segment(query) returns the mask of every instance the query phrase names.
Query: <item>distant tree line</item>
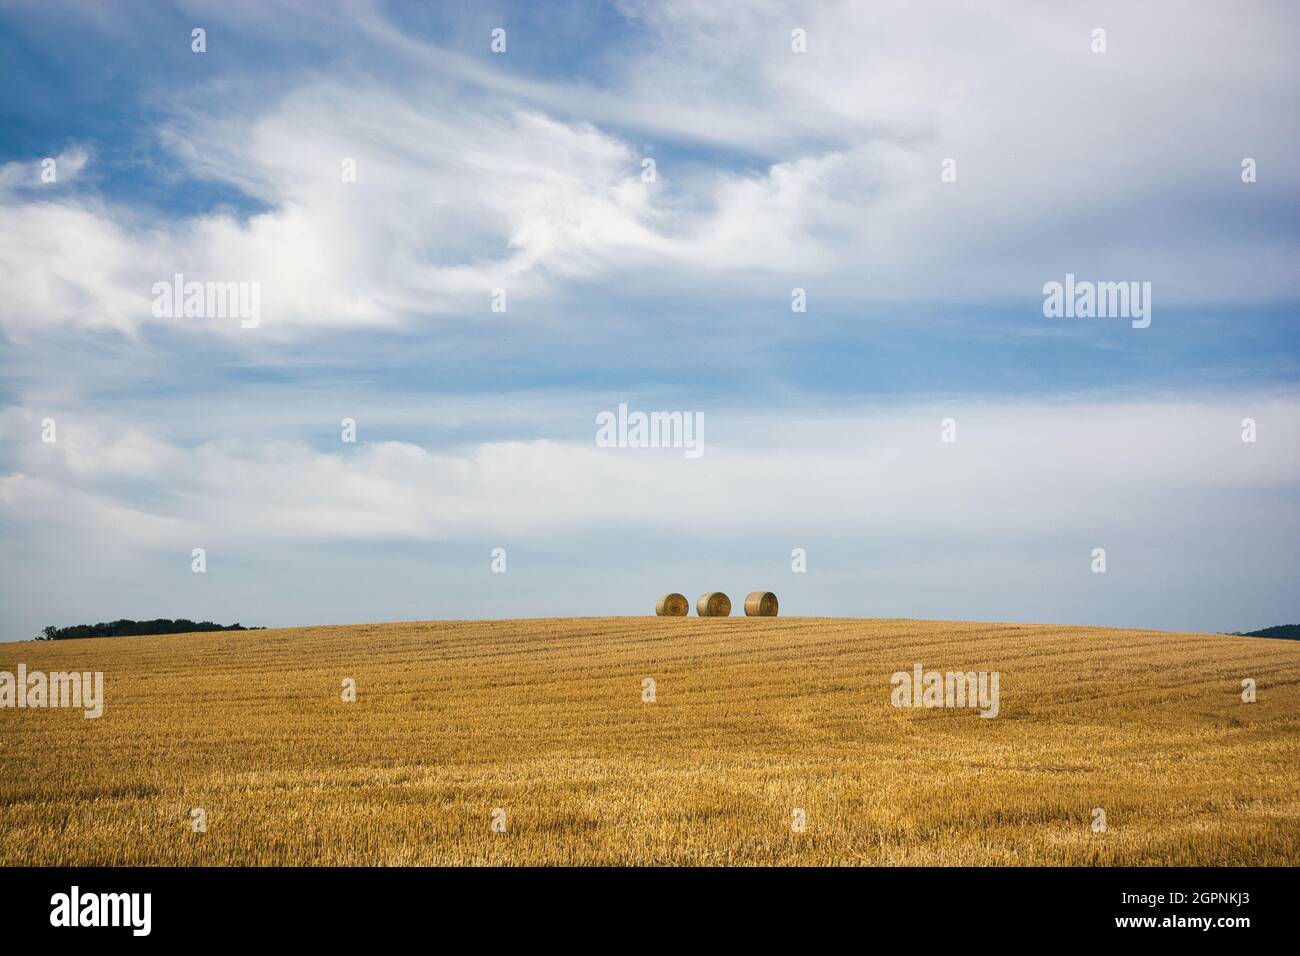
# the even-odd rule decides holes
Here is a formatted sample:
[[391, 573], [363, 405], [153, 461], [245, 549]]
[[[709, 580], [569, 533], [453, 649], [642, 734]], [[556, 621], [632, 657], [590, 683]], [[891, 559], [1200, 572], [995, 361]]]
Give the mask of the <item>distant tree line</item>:
[[1300, 623], [1290, 625], [1280, 625], [1249, 632], [1233, 632], [1233, 636], [1253, 636], [1269, 638], [1300, 640]]
[[37, 640], [59, 640], [125, 636], [171, 634], [197, 632], [254, 630], [263, 628], [246, 628], [238, 623], [227, 626], [216, 624], [210, 621], [196, 622], [186, 619], [159, 619], [147, 621], [136, 621], [123, 619], [107, 623], [102, 622], [94, 625], [77, 625], [59, 628], [52, 626], [45, 627]]

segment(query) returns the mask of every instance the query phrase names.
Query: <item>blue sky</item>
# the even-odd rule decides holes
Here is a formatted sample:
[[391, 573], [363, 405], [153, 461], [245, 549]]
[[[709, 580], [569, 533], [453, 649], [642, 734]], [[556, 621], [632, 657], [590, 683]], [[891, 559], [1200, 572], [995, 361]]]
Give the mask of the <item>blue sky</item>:
[[[661, 591], [774, 589], [788, 613], [963, 618], [1228, 631], [1300, 620], [1294, 578], [1300, 551], [1300, 366], [1296, 67], [1290, 46], [1300, 14], [1280, 5], [1092, 4], [1069, 9], [851, 4], [786, 5], [570, 4], [0, 4], [0, 597], [0, 639], [30, 638], [42, 625], [173, 615], [269, 625], [409, 619], [646, 612]], [[620, 404], [704, 414], [707, 453], [595, 447], [595, 416]], [[1152, 283], [1152, 323], [1043, 317], [1043, 286], [1065, 277]], [[178, 273], [199, 281], [259, 283], [263, 313], [256, 329], [229, 317], [155, 318], [150, 288]], [[191, 573], [191, 548], [207, 549], [208, 572]], [[358, 442], [340, 442], [342, 418], [358, 421]], [[490, 571], [492, 548], [507, 549], [508, 572]], [[940, 443], [940, 420], [957, 421], [957, 442]], [[1107, 549], [1107, 573], [1092, 573], [1093, 548]], [[793, 548], [808, 551], [807, 573], [791, 571]], [[806, 290], [807, 312], [791, 312], [793, 288]], [[1240, 440], [1245, 417], [1257, 421], [1257, 442]], [[206, 30], [206, 53], [191, 51], [193, 28]], [[494, 288], [507, 290], [506, 312], [490, 310]], [[791, 50], [791, 30], [805, 30], [806, 53]], [[43, 159], [55, 159], [58, 180], [42, 182]]]

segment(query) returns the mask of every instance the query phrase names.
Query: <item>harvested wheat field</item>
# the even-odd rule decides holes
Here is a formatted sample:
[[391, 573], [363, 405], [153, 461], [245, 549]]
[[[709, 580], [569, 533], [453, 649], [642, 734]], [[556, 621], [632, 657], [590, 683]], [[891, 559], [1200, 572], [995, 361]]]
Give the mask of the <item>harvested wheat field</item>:
[[[107, 699], [102, 719], [85, 719], [78, 710], [0, 710], [0, 864], [1206, 864], [1300, 864], [1300, 643], [1262, 639], [1073, 627], [883, 620], [646, 617], [414, 623], [0, 645], [0, 670], [103, 670]], [[970, 709], [904, 709], [891, 706], [891, 673], [927, 668], [1000, 672], [1000, 715], [986, 720]], [[1243, 703], [1241, 680], [1257, 680], [1258, 702]], [[191, 831], [194, 808], [203, 808], [207, 832]], [[344, 678], [356, 680], [356, 702], [342, 700]], [[1106, 832], [1092, 832], [1097, 807], [1105, 811]], [[804, 810], [806, 832], [794, 832], [795, 809]]]

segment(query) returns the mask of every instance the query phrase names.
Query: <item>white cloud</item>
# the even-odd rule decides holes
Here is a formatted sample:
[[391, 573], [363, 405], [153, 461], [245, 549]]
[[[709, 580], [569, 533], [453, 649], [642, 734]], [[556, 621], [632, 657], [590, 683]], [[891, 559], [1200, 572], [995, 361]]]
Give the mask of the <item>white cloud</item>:
[[[1088, 13], [1109, 26], [1110, 51], [1089, 53], [1090, 20], [1067, 8], [944, 9], [941, 14], [910, 4], [833, 4], [809, 8], [770, 4], [755, 11], [672, 5], [635, 8], [650, 34], [617, 61], [601, 90], [537, 79], [410, 38], [372, 13], [360, 19], [358, 60], [386, 60], [401, 84], [358, 73], [324, 77], [305, 69], [264, 87], [178, 94], [174, 114], [157, 135], [190, 173], [234, 185], [270, 208], [243, 221], [220, 211], [181, 221], [140, 223], [130, 209], [101, 204], [71, 187], [41, 198], [4, 189], [0, 327], [23, 336], [63, 323], [131, 331], [149, 323], [149, 285], [172, 275], [263, 283], [263, 336], [286, 336], [314, 328], [392, 325], [429, 317], [486, 315], [491, 288], [504, 287], [519, 304], [582, 281], [698, 289], [706, 277], [719, 294], [744, 293], [762, 273], [815, 282], [821, 300], [857, 303], [923, 298], [971, 302], [1034, 299], [1043, 282], [1066, 273], [1153, 281], [1158, 304], [1293, 300], [1296, 235], [1260, 223], [1251, 203], [1295, 204], [1300, 188], [1290, 157], [1300, 136], [1285, 97], [1297, 77], [1274, 7], [1247, 18], [1226, 7], [1186, 19], [1176, 5], [1111, 6]], [[640, 157], [658, 141], [670, 147], [703, 143], [767, 157], [745, 169], [706, 166], [658, 154], [659, 184], [640, 182]], [[1245, 154], [1261, 162], [1261, 181], [1247, 188], [1237, 178]], [[790, 53], [789, 29], [807, 28], [809, 53]], [[357, 159], [358, 183], [340, 183], [340, 162]], [[939, 182], [941, 160], [958, 162], [958, 183]], [[197, 329], [233, 332], [238, 323], [208, 322]]]
[[[65, 151], [55, 156], [50, 156], [26, 162], [18, 161], [0, 164], [0, 193], [13, 190], [24, 189], [38, 190], [76, 179], [85, 167], [90, 156], [86, 149], [79, 147]], [[52, 181], [47, 181], [47, 177], [53, 177]]]
[[[8, 302], [0, 317], [11, 331], [68, 323], [130, 330], [152, 321], [150, 287], [179, 273], [188, 279], [261, 283], [263, 325], [257, 333], [278, 336], [306, 327], [393, 325], [420, 314], [488, 314], [492, 290], [502, 286], [516, 302], [539, 292], [555, 279], [587, 275], [622, 248], [656, 242], [643, 224], [648, 201], [627, 148], [589, 126], [560, 123], [534, 113], [428, 115], [387, 92], [322, 83], [297, 90], [248, 127], [228, 116], [215, 123], [193, 114], [165, 131], [176, 155], [191, 159], [195, 172], [237, 185], [272, 208], [242, 221], [225, 212], [187, 220], [128, 226], [125, 212], [71, 196], [60, 201], [9, 200], [3, 253], [12, 267], [0, 276], [0, 296]], [[239, 323], [205, 319], [197, 327], [236, 333]], [[342, 182], [343, 159], [356, 160], [357, 183]]]
[[[705, 456], [696, 462], [673, 450], [598, 449], [592, 441], [502, 440], [442, 451], [390, 440], [324, 450], [293, 442], [216, 440], [187, 447], [108, 420], [64, 417], [58, 443], [46, 446], [29, 440], [40, 431], [36, 412], [11, 410], [3, 417], [5, 440], [21, 450], [4, 498], [14, 521], [38, 514], [42, 523], [59, 523], [57, 503], [65, 491], [83, 494], [106, 510], [157, 507], [156, 519], [182, 523], [188, 532], [238, 541], [449, 539], [491, 533], [535, 538], [590, 528], [648, 530], [647, 516], [663, 514], [685, 539], [744, 534], [761, 514], [761, 527], [784, 534], [994, 536], [1000, 539], [1127, 526], [1165, 535], [1184, 522], [1189, 501], [1214, 502], [1223, 515], [1249, 516], [1256, 509], [1238, 496], [1287, 492], [1295, 487], [1297, 460], [1287, 436], [1300, 430], [1300, 402], [1293, 397], [1253, 394], [1232, 402], [1014, 405], [975, 403], [846, 413], [817, 419], [710, 412]], [[1260, 423], [1260, 442], [1243, 444], [1239, 420], [1248, 413]], [[958, 420], [958, 442], [940, 443], [940, 420], [951, 415]], [[137, 545], [155, 548], [163, 543], [151, 535]], [[116, 529], [129, 542], [131, 529]]]
[[[802, 602], [802, 613], [897, 613], [1228, 628], [1288, 615], [1286, 578], [1296, 559], [1293, 529], [1300, 523], [1294, 434], [1300, 433], [1300, 400], [1285, 394], [1255, 393], [1190, 402], [1062, 403], [1037, 406], [985, 403], [850, 410], [823, 416], [754, 416], [720, 410], [708, 413], [705, 457], [688, 461], [679, 450], [602, 449], [587, 441], [503, 440], [438, 450], [390, 441], [325, 448], [272, 440], [213, 440], [190, 446], [105, 417], [62, 415], [57, 444], [35, 442], [41, 412], [10, 408], [0, 420], [0, 436], [17, 457], [0, 482], [1, 548], [20, 618], [37, 627], [57, 603], [57, 580], [74, 581], [75, 598], [92, 616], [136, 593], [149, 608], [185, 582], [190, 548], [201, 545], [222, 569], [220, 602], [229, 616], [253, 595], [276, 592], [281, 622], [301, 621], [306, 607], [289, 599], [311, 583], [316, 557], [351, 582], [366, 579], [373, 561], [391, 576], [374, 595], [355, 594], [342, 613], [354, 621], [392, 618], [428, 589], [414, 582], [423, 565], [408, 549], [450, 547], [469, 555], [441, 565], [437, 594], [468, 594], [456, 608], [466, 614], [635, 611], [647, 584], [719, 573], [775, 579]], [[566, 573], [600, 577], [610, 589], [599, 601], [582, 603], [571, 580], [557, 591], [486, 591], [486, 552], [499, 544], [515, 555], [543, 555], [519, 566], [530, 589]], [[809, 547], [816, 575], [788, 575], [789, 551]], [[41, 604], [22, 588], [35, 569], [64, 568], [27, 585], [54, 589]], [[1107, 547], [1111, 571], [1102, 579], [1088, 570], [1092, 547]], [[1259, 422], [1258, 443], [1240, 441], [1240, 419], [1248, 414]], [[958, 442], [939, 442], [941, 417], [958, 421]]]

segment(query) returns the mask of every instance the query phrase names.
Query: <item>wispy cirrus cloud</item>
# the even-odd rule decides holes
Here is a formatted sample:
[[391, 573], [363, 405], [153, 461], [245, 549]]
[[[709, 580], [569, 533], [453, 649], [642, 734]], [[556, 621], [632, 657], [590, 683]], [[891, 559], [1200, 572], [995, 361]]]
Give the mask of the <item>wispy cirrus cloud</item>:
[[[271, 97], [255, 79], [173, 93], [156, 136], [173, 164], [192, 179], [233, 186], [265, 210], [245, 217], [219, 208], [173, 221], [142, 220], [127, 206], [102, 202], [67, 182], [43, 195], [5, 193], [10, 271], [0, 318], [10, 331], [71, 322], [122, 330], [149, 324], [147, 278], [181, 273], [261, 279], [271, 337], [323, 328], [385, 325], [483, 313], [493, 288], [509, 288], [522, 299], [556, 294], [570, 281], [673, 283], [697, 291], [703, 274], [723, 296], [748, 287], [754, 271], [817, 284], [822, 298], [843, 305], [921, 297], [986, 302], [1031, 297], [1044, 280], [1065, 272], [1138, 275], [1158, 285], [1163, 304], [1294, 301], [1295, 225], [1258, 217], [1261, 199], [1276, 207], [1300, 197], [1300, 181], [1283, 158], [1300, 137], [1282, 104], [1287, 69], [1270, 30], [1245, 30], [1227, 10], [1218, 15], [1241, 43], [1211, 42], [1204, 28], [1167, 30], [1160, 9], [1111, 9], [1113, 46], [1102, 58], [1088, 51], [1088, 32], [1070, 11], [1035, 12], [1015, 20], [953, 8], [939, 22], [906, 4], [864, 9], [847, 4], [802, 13], [773, 5], [753, 17], [689, 7], [636, 10], [649, 40], [609, 70], [600, 97], [579, 83], [517, 73], [504, 57], [457, 52], [411, 37], [376, 8], [360, 17], [360, 58], [392, 55], [384, 78], [357, 64], [324, 76], [310, 65], [277, 80]], [[714, 165], [678, 156], [707, 142], [718, 112], [742, 119], [735, 140], [766, 146], [758, 164], [720, 152]], [[1258, 154], [1266, 172], [1247, 194], [1237, 175], [1242, 156]], [[790, 53], [789, 25], [801, 25], [812, 39], [808, 54]], [[940, 162], [956, 160], [957, 183], [940, 183]], [[341, 182], [340, 163], [357, 160], [357, 182]], [[655, 159], [657, 182], [643, 183], [641, 160]], [[653, 117], [697, 117], [666, 130]], [[1161, 137], [1136, 135], [1160, 116]], [[1199, 107], [1182, 120], [1182, 103]]]

